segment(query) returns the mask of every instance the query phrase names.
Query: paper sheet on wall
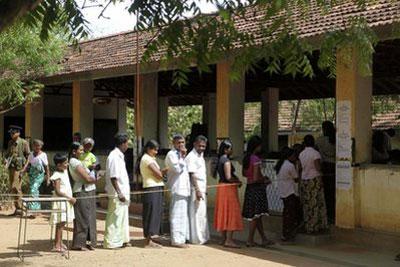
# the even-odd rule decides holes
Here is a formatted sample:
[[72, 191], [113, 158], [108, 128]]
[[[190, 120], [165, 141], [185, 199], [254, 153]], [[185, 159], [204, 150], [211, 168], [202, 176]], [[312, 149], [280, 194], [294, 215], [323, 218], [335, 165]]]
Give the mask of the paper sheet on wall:
[[353, 172], [352, 168], [351, 163], [350, 161], [337, 161], [336, 164], [336, 188], [347, 190], [351, 189], [353, 178]]
[[352, 155], [351, 129], [351, 102], [347, 100], [342, 101], [337, 101], [337, 131], [336, 150], [336, 154], [337, 158], [342, 159], [351, 159]]

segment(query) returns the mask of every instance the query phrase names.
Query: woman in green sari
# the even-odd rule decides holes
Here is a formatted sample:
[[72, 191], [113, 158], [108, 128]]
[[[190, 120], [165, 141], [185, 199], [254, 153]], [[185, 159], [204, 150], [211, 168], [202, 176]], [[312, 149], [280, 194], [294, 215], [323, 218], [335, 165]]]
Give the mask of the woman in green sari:
[[[33, 150], [28, 157], [27, 161], [21, 175], [26, 172], [28, 172], [29, 179], [30, 195], [33, 197], [39, 197], [39, 189], [44, 180], [46, 180], [46, 184], [49, 185], [50, 181], [49, 179], [50, 175], [48, 160], [46, 153], [42, 152], [43, 142], [40, 140], [33, 140]], [[31, 210], [38, 210], [42, 207], [39, 202], [30, 202], [27, 207]]]

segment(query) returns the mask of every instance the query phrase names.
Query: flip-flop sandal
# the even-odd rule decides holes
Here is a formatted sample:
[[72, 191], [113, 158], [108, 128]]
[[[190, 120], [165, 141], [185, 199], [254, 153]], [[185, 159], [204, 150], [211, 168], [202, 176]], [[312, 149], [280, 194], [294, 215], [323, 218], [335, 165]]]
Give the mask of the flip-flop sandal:
[[250, 247], [248, 248], [253, 247], [260, 246], [258, 244], [254, 242], [255, 243], [246, 243], [246, 247]]
[[65, 251], [62, 247], [60, 248], [53, 247], [51, 250], [51, 252], [53, 252], [64, 253]]

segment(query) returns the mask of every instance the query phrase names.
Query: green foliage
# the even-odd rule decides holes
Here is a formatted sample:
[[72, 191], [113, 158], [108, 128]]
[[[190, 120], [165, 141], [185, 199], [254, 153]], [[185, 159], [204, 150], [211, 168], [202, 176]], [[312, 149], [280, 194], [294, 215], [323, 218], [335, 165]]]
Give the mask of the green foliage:
[[47, 40], [55, 29], [64, 29], [63, 33], [72, 39], [76, 40], [86, 38], [90, 32], [88, 26], [88, 22], [84, 17], [80, 8], [75, 0], [44, 0], [31, 12], [25, 17], [25, 23], [32, 27], [40, 27], [40, 36], [42, 40]]
[[300, 109], [301, 115], [301, 119], [298, 125], [303, 129], [315, 130], [319, 129], [322, 122], [327, 120], [335, 122], [335, 106], [336, 102], [335, 99], [330, 98], [328, 99], [319, 99], [303, 101], [302, 100]]
[[[197, 123], [202, 123], [202, 106], [178, 106], [176, 107], [169, 107], [168, 114], [168, 127], [169, 135], [168, 137], [170, 141], [173, 135], [179, 133], [185, 136], [189, 135], [191, 131], [192, 124]], [[128, 124], [128, 134], [131, 140], [135, 140], [134, 124], [133, 126], [134, 116], [134, 109], [128, 109], [128, 114], [127, 118]]]
[[54, 72], [60, 68], [58, 64], [62, 58], [65, 47], [64, 41], [53, 33], [43, 42], [39, 37], [38, 32], [38, 28], [31, 28], [19, 23], [0, 33], [0, 113], [4, 112], [24, 103], [27, 100], [32, 100], [37, 97], [43, 86], [38, 80], [39, 78]]
[[190, 134], [192, 124], [197, 123], [202, 123], [202, 106], [177, 106], [175, 107], [169, 107], [168, 114], [168, 120], [169, 140], [171, 140], [173, 135], [178, 133], [186, 136]]

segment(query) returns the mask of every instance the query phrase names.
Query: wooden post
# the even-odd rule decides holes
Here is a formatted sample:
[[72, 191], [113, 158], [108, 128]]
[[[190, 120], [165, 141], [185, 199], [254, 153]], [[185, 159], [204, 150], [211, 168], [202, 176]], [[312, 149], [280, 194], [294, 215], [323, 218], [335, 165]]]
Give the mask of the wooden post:
[[234, 156], [240, 156], [243, 154], [244, 142], [244, 121], [245, 81], [244, 76], [240, 81], [232, 82], [230, 78], [230, 61], [224, 61], [217, 64], [217, 70], [216, 115], [216, 127], [217, 141], [226, 138], [230, 138], [234, 146]]

